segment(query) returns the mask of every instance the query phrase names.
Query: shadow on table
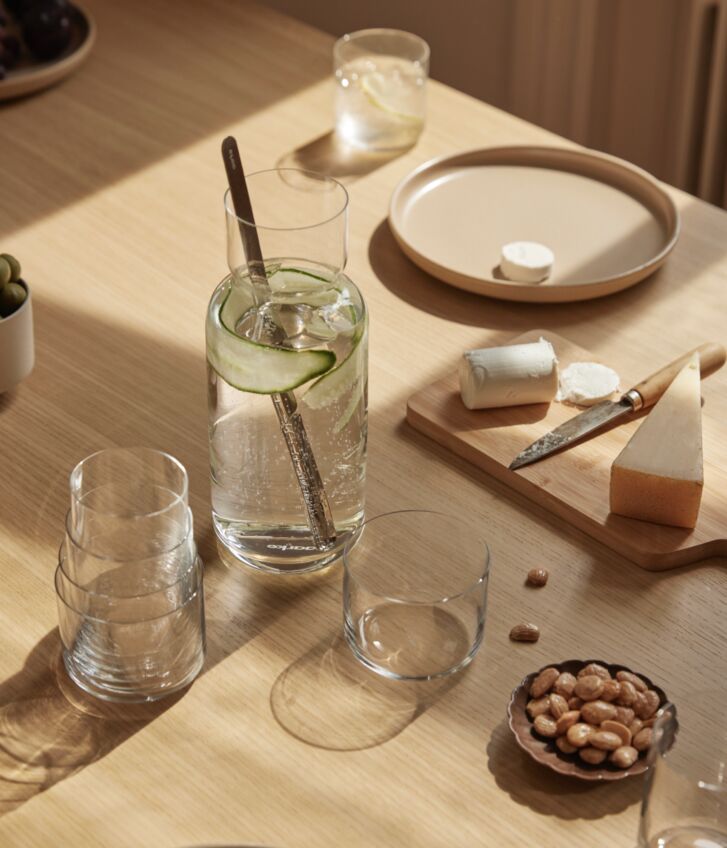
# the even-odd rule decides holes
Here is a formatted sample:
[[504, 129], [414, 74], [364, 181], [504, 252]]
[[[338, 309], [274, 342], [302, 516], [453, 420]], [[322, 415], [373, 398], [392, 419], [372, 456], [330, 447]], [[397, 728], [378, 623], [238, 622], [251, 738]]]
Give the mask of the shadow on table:
[[350, 146], [340, 141], [334, 131], [329, 131], [298, 148], [282, 156], [275, 165], [279, 168], [301, 168], [322, 173], [340, 180], [357, 179], [370, 173], [407, 152], [412, 147], [391, 151], [368, 151]]
[[439, 680], [417, 682], [386, 679], [367, 669], [355, 659], [340, 631], [336, 630], [285, 669], [275, 682], [270, 695], [271, 711], [281, 727], [292, 736], [315, 747], [339, 751], [354, 751], [378, 746], [395, 737], [462, 679], [462, 673]]
[[620, 812], [628, 807], [640, 802], [642, 794], [642, 781], [635, 777], [603, 783], [582, 781], [553, 772], [536, 763], [517, 746], [505, 719], [493, 730], [487, 749], [488, 767], [500, 789], [508, 793], [514, 801], [528, 807], [539, 814], [550, 815], [566, 820], [583, 819], [596, 819]]

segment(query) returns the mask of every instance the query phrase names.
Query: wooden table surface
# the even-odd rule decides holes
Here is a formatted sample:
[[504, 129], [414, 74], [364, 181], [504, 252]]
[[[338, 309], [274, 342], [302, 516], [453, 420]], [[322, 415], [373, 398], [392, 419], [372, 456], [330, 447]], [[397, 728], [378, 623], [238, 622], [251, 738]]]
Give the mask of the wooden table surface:
[[[704, 340], [724, 341], [727, 298], [727, 214], [674, 191], [683, 219], [683, 236], [663, 271], [629, 291], [595, 302], [550, 307], [496, 302], [449, 288], [419, 271], [398, 251], [386, 226], [388, 196], [399, 179], [430, 157], [477, 146], [565, 141], [436, 83], [431, 85], [427, 127], [417, 147], [397, 158], [352, 159], [337, 151], [331, 137], [331, 38], [264, 9], [231, 0], [179, 4], [168, 0], [88, 1], [100, 27], [97, 47], [82, 71], [54, 90], [0, 108], [0, 249], [20, 256], [34, 295], [37, 365], [30, 379], [0, 402], [0, 574], [0, 846], [38, 846], [268, 846], [274, 848], [536, 846], [540, 848], [634, 846], [641, 779], [599, 786], [575, 783], [540, 769], [515, 747], [503, 718], [510, 690], [527, 672], [550, 661], [590, 655], [642, 669], [677, 699], [695, 687], [724, 679], [727, 581], [723, 560], [662, 574], [647, 573], [549, 515], [410, 430], [404, 423], [406, 397], [451, 369], [461, 349], [505, 340], [536, 326], [548, 326], [621, 368], [636, 362], [645, 373]], [[307, 580], [262, 580], [219, 561], [209, 516], [203, 326], [207, 298], [225, 270], [220, 139], [236, 134], [249, 169], [291, 163], [328, 171], [345, 181], [351, 196], [349, 273], [362, 289], [371, 312], [369, 516], [394, 507], [429, 506], [460, 510], [485, 524], [494, 556], [485, 643], [471, 669], [439, 687], [388, 683], [356, 667], [341, 642], [340, 571]], [[206, 562], [209, 654], [204, 673], [181, 698], [150, 708], [114, 710], [78, 696], [57, 673], [59, 643], [52, 577], [67, 501], [67, 475], [77, 460], [104, 446], [137, 444], [167, 449], [188, 467], [199, 543]], [[704, 383], [705, 402], [727, 418], [727, 369]], [[522, 619], [536, 621], [543, 631], [538, 644], [512, 644], [507, 632]], [[545, 590], [527, 591], [522, 577], [535, 564], [552, 572]]]

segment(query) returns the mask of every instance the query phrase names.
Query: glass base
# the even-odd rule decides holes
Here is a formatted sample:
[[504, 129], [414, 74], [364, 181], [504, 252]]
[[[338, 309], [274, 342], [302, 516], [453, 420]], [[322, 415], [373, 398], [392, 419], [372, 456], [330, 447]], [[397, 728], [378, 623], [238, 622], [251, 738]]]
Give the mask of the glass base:
[[245, 527], [241, 530], [241, 525], [222, 521], [213, 512], [213, 524], [217, 538], [226, 551], [237, 561], [259, 571], [275, 574], [304, 574], [324, 569], [342, 556], [345, 545], [360, 535], [361, 521], [338, 533], [335, 545], [328, 550], [320, 551], [312, 542], [308, 528], [277, 528], [273, 531]]
[[[353, 654], [364, 666], [380, 675], [394, 680], [423, 681], [440, 679], [458, 672], [470, 664], [479, 650], [484, 629], [480, 627], [474, 641], [469, 646], [466, 632], [456, 617], [440, 610], [433, 610], [425, 605], [385, 604], [379, 607], [369, 610], [355, 623], [348, 612], [344, 612], [344, 635]], [[371, 643], [371, 650], [365, 650], [363, 644]]]

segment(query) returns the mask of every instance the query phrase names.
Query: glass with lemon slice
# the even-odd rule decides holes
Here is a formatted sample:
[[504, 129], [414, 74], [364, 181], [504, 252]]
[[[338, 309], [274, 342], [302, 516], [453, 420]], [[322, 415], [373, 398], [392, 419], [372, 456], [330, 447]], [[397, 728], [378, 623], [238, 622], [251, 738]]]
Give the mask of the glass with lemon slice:
[[[209, 305], [206, 324], [209, 400], [209, 427], [213, 522], [218, 539], [235, 559], [264, 571], [297, 572], [320, 569], [337, 558], [348, 541], [358, 533], [363, 519], [367, 412], [367, 316], [363, 297], [343, 271], [346, 259], [347, 192], [331, 178], [293, 169], [261, 171], [246, 178], [257, 222], [242, 221], [235, 214], [229, 194], [225, 198], [230, 273], [214, 291]], [[301, 415], [331, 509], [336, 531], [336, 544], [323, 552], [314, 545], [302, 496], [271, 396], [291, 391]], [[262, 291], [250, 279], [240, 237], [240, 227], [255, 226], [264, 258], [268, 285]]]
[[354, 146], [374, 150], [393, 150], [414, 145], [424, 126], [426, 100], [426, 84], [429, 66], [429, 47], [425, 41], [413, 34], [393, 29], [367, 29], [343, 36], [334, 46], [334, 69], [336, 81], [336, 132], [342, 140]]

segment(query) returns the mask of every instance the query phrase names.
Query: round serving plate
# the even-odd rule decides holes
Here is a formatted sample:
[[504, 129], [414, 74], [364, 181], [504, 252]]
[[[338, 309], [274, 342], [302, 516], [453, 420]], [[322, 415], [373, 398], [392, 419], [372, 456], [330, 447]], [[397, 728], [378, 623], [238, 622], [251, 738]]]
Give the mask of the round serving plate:
[[[596, 298], [625, 289], [656, 271], [664, 262], [678, 240], [680, 224], [676, 205], [657, 181], [643, 170], [610, 156], [589, 151], [549, 147], [515, 146], [481, 149], [432, 160], [413, 171], [394, 189], [388, 219], [394, 236], [404, 253], [423, 270], [458, 288], [500, 299], [531, 302], [566, 302]], [[515, 241], [535, 241], [549, 246], [556, 256], [553, 273], [542, 283], [520, 283], [507, 280], [498, 271], [502, 245]]]
[[54, 85], [72, 73], [87, 57], [93, 46], [96, 36], [96, 26], [91, 16], [74, 3], [71, 9], [71, 21], [72, 31], [71, 40], [65, 51], [55, 59], [47, 62], [30, 61], [25, 50], [23, 58], [16, 68], [8, 72], [6, 78], [0, 82], [0, 101], [29, 95]]

